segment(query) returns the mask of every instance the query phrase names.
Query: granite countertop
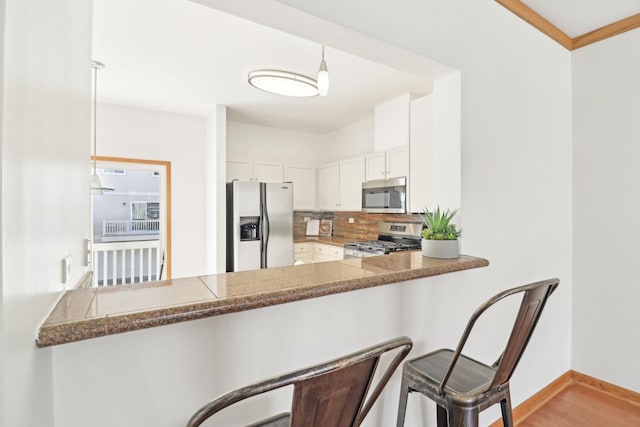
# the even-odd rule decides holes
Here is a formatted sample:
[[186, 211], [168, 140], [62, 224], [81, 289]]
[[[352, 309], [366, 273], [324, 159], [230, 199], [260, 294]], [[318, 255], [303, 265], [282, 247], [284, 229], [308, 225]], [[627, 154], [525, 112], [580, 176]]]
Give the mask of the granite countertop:
[[298, 236], [294, 238], [294, 243], [301, 243], [310, 242], [321, 243], [336, 246], [343, 247], [345, 243], [349, 243], [354, 241], [358, 239], [336, 236], [326, 237], [314, 236]]
[[389, 255], [241, 272], [177, 279], [114, 287], [86, 288], [66, 291], [40, 328], [36, 343], [40, 347], [50, 346], [142, 329], [248, 310], [311, 298], [469, 269], [483, 267], [489, 264], [486, 259], [463, 255], [455, 259], [438, 259], [423, 257], [419, 251], [394, 253]]

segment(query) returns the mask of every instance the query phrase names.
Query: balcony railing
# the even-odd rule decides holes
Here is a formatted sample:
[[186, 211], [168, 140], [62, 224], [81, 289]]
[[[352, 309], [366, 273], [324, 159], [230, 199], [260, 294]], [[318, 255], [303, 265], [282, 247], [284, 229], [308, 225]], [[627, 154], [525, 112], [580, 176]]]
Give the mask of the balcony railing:
[[162, 266], [160, 240], [145, 240], [143, 241], [97, 243], [93, 244], [92, 260], [94, 268], [93, 283], [94, 287], [139, 283], [159, 280]]
[[102, 236], [126, 235], [147, 234], [159, 234], [160, 228], [160, 220], [103, 220], [102, 229]]

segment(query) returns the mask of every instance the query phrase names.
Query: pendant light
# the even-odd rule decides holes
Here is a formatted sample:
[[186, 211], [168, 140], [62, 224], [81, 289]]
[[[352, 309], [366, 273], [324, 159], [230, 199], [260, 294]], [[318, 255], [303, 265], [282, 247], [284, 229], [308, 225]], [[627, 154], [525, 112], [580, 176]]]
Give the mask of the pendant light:
[[317, 80], [318, 94], [321, 96], [327, 96], [329, 87], [329, 76], [324, 56], [324, 45], [322, 45], [322, 58], [318, 73]]
[[103, 195], [105, 191], [113, 191], [113, 188], [103, 187], [100, 179], [96, 172], [97, 152], [97, 84], [98, 70], [104, 69], [105, 65], [97, 61], [92, 61], [92, 66], [94, 74], [93, 108], [93, 172], [91, 178], [91, 195]]

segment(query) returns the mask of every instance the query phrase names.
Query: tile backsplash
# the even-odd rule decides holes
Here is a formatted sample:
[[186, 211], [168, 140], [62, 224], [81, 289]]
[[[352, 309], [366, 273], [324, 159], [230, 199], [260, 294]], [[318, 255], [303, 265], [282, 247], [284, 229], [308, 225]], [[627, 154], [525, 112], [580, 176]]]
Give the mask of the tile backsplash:
[[[418, 214], [380, 214], [364, 213], [359, 211], [343, 212], [309, 211], [294, 211], [294, 237], [303, 237], [306, 233], [306, 225], [305, 218], [318, 219], [329, 219], [333, 221], [333, 235], [350, 239], [358, 240], [377, 239], [378, 235], [377, 229], [378, 223], [383, 221], [390, 222], [423, 222]], [[353, 218], [353, 223], [349, 223], [349, 218]]]

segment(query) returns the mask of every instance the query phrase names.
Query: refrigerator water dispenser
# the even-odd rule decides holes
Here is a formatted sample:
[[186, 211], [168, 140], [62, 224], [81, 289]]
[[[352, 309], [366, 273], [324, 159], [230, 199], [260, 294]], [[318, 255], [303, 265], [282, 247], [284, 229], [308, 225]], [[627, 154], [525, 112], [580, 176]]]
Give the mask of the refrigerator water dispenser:
[[249, 216], [245, 217], [239, 217], [240, 235], [240, 241], [247, 241], [260, 240], [260, 231], [259, 233], [260, 217], [258, 216]]

